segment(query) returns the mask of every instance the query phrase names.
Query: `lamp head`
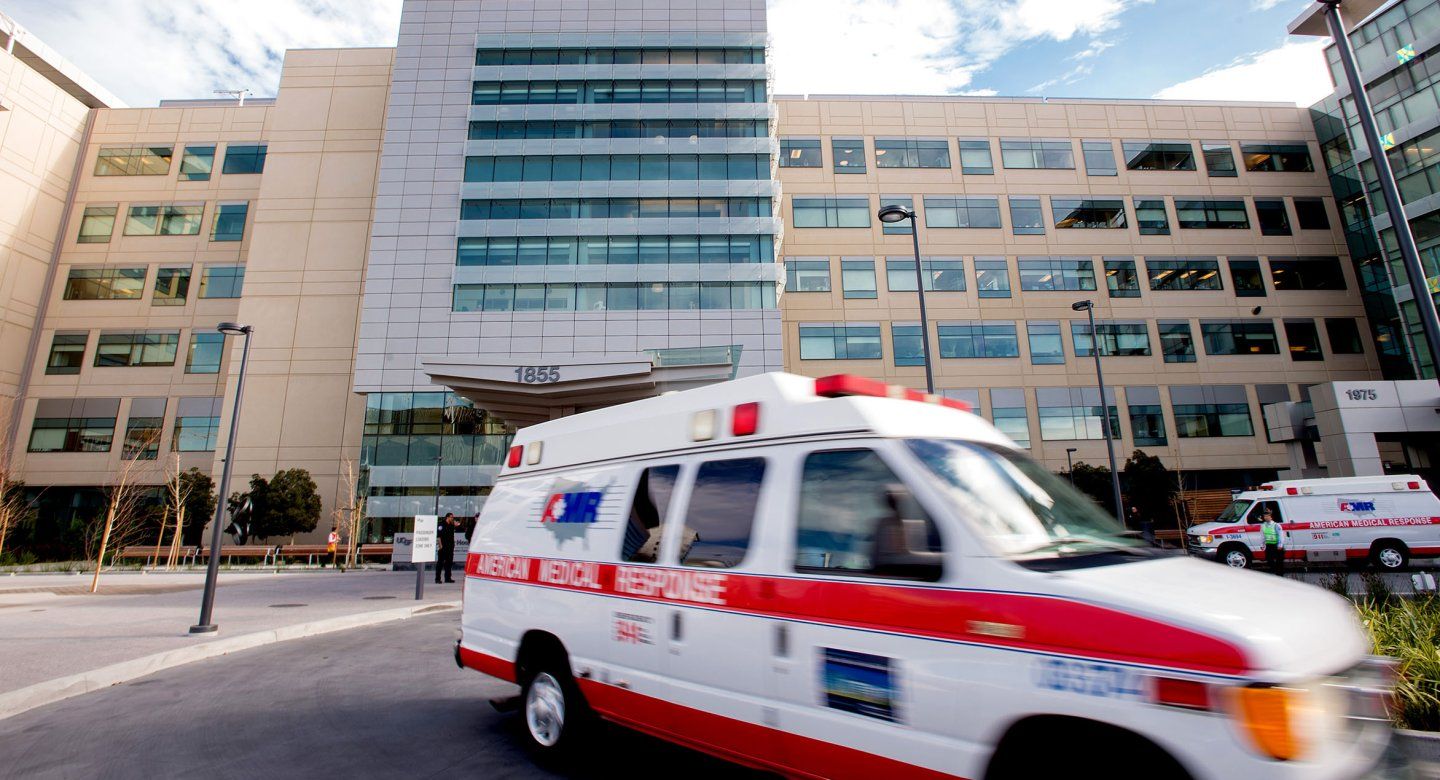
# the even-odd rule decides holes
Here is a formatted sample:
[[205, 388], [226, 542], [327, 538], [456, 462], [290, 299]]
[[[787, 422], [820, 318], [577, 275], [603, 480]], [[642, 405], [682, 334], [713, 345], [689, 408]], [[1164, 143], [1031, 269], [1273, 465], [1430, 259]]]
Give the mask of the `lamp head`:
[[248, 325], [232, 322], [222, 322], [217, 325], [216, 330], [221, 333], [227, 335], [248, 335], [253, 331], [253, 327]]
[[1089, 300], [1084, 300], [1073, 303], [1071, 307], [1073, 311], [1079, 312], [1083, 312], [1091, 310], [1094, 304]]
[[1071, 447], [1066, 449], [1067, 454], [1070, 453], [1074, 453], [1078, 451], [1078, 448]]
[[914, 217], [914, 213], [910, 210], [902, 206], [894, 204], [881, 206], [877, 214], [881, 222], [886, 223], [897, 223]]

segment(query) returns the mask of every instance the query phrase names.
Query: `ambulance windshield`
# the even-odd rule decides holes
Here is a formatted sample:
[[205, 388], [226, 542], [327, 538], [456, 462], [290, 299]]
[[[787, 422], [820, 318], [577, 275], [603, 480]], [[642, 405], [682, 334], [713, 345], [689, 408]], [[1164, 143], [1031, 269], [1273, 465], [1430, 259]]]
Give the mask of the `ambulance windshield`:
[[948, 490], [961, 516], [1003, 555], [1018, 559], [1054, 558], [1112, 552], [1145, 551], [1145, 542], [1125, 535], [1125, 529], [1093, 501], [1031, 459], [999, 447], [964, 441], [908, 439], [909, 448]]
[[1213, 521], [1220, 523], [1230, 523], [1239, 522], [1244, 516], [1246, 511], [1251, 505], [1253, 501], [1247, 500], [1235, 500]]

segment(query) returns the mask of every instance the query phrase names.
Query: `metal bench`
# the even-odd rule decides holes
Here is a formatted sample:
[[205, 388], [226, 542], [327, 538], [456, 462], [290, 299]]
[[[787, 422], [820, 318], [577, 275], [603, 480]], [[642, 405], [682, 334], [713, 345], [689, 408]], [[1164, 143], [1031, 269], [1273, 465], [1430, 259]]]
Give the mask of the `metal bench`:
[[[318, 557], [322, 560], [331, 554], [326, 544], [294, 544], [290, 545], [284, 545], [277, 548], [277, 560], [282, 559], [305, 557], [308, 565], [313, 565]], [[343, 547], [337, 545], [336, 559], [343, 563], [344, 552]]]
[[[278, 562], [277, 547], [266, 545], [222, 545], [219, 553], [226, 563], [233, 564], [234, 558], [259, 558], [261, 565], [268, 565], [273, 561]], [[208, 560], [211, 553], [211, 548], [202, 548], [195, 556], [196, 560], [203, 559]]]
[[369, 543], [359, 545], [357, 552], [357, 559], [362, 560], [369, 558], [387, 558], [393, 557], [394, 545], [389, 543]]

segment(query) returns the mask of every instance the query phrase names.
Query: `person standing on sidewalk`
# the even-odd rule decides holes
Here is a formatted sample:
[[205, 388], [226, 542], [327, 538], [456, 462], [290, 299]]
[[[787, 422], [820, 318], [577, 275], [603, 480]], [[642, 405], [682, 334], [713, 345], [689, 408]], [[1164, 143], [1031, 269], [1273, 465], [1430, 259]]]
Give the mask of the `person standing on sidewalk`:
[[448, 513], [439, 524], [438, 531], [437, 558], [435, 572], [435, 583], [440, 585], [443, 569], [444, 583], [453, 583], [453, 562], [455, 550], [457, 523], [453, 513]]
[[1275, 521], [1272, 511], [1267, 507], [1262, 510], [1261, 521], [1261, 529], [1264, 541], [1267, 567], [1271, 573], [1283, 576], [1285, 537], [1286, 533], [1281, 525]]

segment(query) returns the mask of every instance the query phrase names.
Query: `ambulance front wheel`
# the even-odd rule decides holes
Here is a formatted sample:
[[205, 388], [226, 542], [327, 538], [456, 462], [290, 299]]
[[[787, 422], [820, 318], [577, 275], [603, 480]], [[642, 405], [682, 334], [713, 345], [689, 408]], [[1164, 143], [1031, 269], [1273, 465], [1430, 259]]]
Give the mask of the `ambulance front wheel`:
[[1219, 561], [1233, 568], [1250, 568], [1254, 559], [1248, 549], [1242, 545], [1228, 545], [1220, 550], [1218, 557]]
[[532, 750], [539, 755], [563, 755], [575, 744], [579, 742], [590, 720], [588, 708], [568, 669], [568, 665], [552, 660], [546, 660], [536, 665], [522, 682], [521, 710], [526, 740]]

